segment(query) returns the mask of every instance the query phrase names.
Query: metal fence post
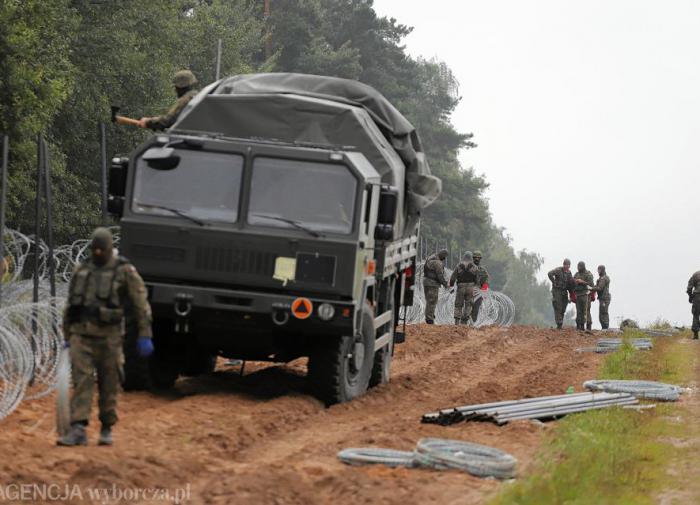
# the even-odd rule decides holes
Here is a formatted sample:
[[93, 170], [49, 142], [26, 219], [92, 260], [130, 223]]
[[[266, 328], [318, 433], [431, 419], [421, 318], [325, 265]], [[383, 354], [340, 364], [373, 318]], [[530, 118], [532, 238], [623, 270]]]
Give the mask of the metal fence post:
[[[8, 173], [9, 147], [9, 137], [5, 134], [3, 137], [2, 150], [2, 165], [0, 168], [2, 172], [0, 175], [0, 182], [1, 186], [0, 191], [0, 261], [2, 265], [4, 265], [6, 271], [5, 273], [9, 275], [9, 270], [10, 266], [5, 260], [5, 246], [4, 242], [5, 234], [5, 217]], [[2, 304], [2, 291], [4, 274], [0, 276], [0, 307]]]

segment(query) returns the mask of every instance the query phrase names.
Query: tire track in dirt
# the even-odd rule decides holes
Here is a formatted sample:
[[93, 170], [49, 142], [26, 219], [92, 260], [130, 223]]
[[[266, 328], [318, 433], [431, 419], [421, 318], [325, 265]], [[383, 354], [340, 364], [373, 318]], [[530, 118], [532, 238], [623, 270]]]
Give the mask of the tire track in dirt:
[[[0, 478], [15, 482], [60, 480], [88, 486], [102, 483], [130, 486], [174, 488], [190, 482], [194, 503], [323, 504], [332, 502], [405, 504], [410, 503], [478, 503], [500, 484], [452, 472], [344, 466], [334, 458], [338, 450], [348, 446], [379, 446], [411, 449], [420, 436], [435, 436], [468, 440], [499, 447], [519, 457], [521, 470], [528, 464], [545, 430], [529, 422], [518, 422], [502, 427], [477, 422], [445, 427], [419, 424], [420, 416], [425, 412], [455, 405], [560, 392], [570, 384], [578, 385], [593, 374], [599, 359], [595, 355], [573, 353], [574, 348], [589, 345], [594, 338], [571, 331], [559, 332], [529, 328], [471, 330], [466, 328], [419, 325], [410, 327], [406, 344], [397, 348], [393, 366], [392, 382], [353, 402], [328, 408], [307, 394], [302, 360], [283, 366], [249, 364], [247, 374], [240, 378], [235, 370], [223, 368], [211, 376], [178, 381], [177, 395], [155, 397], [145, 393], [122, 395], [120, 410], [123, 421], [117, 426], [115, 447], [109, 449], [93, 447], [70, 449], [53, 447], [54, 435], [43, 429], [28, 430], [43, 416], [53, 422], [51, 400], [25, 404], [11, 418], [4, 421], [0, 435], [0, 453], [16, 452], [18, 457], [0, 463]], [[96, 437], [96, 428], [91, 426], [91, 441]]]

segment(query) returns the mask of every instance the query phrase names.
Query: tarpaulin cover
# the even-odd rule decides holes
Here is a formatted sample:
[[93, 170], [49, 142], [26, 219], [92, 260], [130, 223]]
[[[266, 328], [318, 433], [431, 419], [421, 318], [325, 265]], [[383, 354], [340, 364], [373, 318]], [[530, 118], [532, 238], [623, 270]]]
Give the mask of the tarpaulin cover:
[[431, 204], [441, 193], [441, 181], [432, 175], [415, 128], [391, 103], [372, 87], [356, 81], [332, 77], [286, 73], [239, 75], [223, 79], [207, 87], [191, 101], [171, 130], [198, 131], [222, 134], [229, 137], [263, 139], [343, 148], [362, 152], [382, 177], [382, 182], [398, 187], [405, 185], [406, 232], [410, 233], [416, 224], [421, 210]]

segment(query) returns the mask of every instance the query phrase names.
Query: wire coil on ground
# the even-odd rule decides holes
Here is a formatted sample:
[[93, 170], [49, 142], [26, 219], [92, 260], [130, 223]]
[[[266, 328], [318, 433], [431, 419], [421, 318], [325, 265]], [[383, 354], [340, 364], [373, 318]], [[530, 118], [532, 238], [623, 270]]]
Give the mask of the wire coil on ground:
[[677, 401], [683, 391], [679, 386], [652, 381], [638, 380], [590, 380], [583, 383], [585, 388], [592, 390], [610, 392], [629, 393], [639, 398], [652, 399], [666, 401]]

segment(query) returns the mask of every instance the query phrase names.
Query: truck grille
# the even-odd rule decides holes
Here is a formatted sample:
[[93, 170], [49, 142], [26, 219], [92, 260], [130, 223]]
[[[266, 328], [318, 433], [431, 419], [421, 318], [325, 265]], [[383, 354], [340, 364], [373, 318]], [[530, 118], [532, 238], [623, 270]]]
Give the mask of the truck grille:
[[205, 247], [201, 246], [196, 248], [195, 261], [195, 266], [198, 270], [230, 273], [249, 274], [272, 276], [274, 272], [274, 265], [276, 257], [275, 253], [236, 249], [225, 247]]

